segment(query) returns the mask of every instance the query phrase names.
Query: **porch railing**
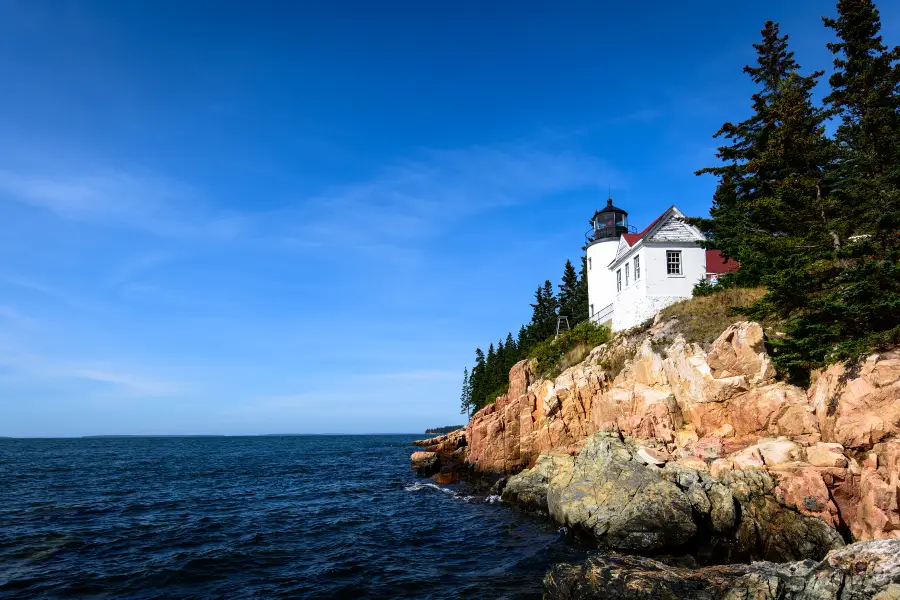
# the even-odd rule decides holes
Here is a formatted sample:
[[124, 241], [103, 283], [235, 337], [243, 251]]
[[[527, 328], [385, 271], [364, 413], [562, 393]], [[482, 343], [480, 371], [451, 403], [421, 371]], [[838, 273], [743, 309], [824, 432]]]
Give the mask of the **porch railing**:
[[611, 302], [609, 305], [597, 311], [592, 315], [591, 314], [590, 320], [594, 322], [599, 324], [611, 319], [614, 311], [613, 305]]

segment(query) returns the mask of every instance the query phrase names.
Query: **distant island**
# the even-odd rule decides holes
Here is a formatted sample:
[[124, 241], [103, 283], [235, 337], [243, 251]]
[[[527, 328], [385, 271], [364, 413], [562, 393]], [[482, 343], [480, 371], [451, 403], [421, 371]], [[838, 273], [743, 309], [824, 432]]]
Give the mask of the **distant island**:
[[461, 429], [465, 427], [464, 425], [457, 425], [453, 426], [446, 426], [434, 428], [426, 429], [424, 433], [427, 434], [444, 434]]

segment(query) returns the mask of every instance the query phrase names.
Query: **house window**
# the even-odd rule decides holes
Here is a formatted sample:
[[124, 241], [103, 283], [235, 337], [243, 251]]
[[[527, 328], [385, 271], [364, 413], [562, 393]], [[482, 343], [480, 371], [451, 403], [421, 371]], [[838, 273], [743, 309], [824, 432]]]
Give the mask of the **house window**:
[[590, 314], [592, 318], [595, 314], [594, 309], [594, 305], [592, 304], [590, 304]]
[[590, 271], [592, 267], [592, 261], [590, 257], [588, 259], [588, 267]]
[[667, 275], [682, 275], [681, 251], [666, 250], [667, 266]]
[[617, 273], [617, 292], [621, 292], [622, 288], [622, 273], [620, 268], [616, 273]]
[[629, 284], [630, 280], [630, 266], [627, 262], [625, 265], [625, 284], [626, 288]]
[[640, 278], [640, 262], [639, 257], [635, 257], [634, 260], [634, 277], [635, 281], [639, 280]]

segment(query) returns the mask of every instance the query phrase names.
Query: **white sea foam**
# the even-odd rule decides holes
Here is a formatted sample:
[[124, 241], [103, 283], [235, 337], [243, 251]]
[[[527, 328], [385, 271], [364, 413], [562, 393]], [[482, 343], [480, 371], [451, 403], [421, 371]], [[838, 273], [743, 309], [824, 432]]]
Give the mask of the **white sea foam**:
[[490, 495], [485, 497], [468, 495], [464, 496], [460, 495], [457, 491], [448, 488], [442, 487], [434, 483], [429, 482], [423, 483], [417, 482], [404, 487], [404, 491], [415, 492], [428, 488], [442, 492], [468, 503], [475, 501], [483, 501], [484, 503], [493, 504], [501, 502], [500, 496], [496, 495]]
[[445, 488], [433, 483], [415, 483], [405, 487], [405, 491], [419, 491], [426, 488], [430, 488], [446, 493], [455, 497], [458, 497], [458, 494], [453, 490]]

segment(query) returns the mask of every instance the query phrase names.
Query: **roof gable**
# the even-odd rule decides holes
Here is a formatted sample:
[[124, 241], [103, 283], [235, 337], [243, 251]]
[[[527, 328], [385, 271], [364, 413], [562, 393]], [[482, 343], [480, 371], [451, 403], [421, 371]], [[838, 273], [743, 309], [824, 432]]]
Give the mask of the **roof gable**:
[[631, 250], [631, 246], [624, 237], [629, 234], [623, 234], [620, 238], [617, 245], [616, 254], [614, 258], [607, 267], [611, 267], [617, 262], [626, 254]]
[[697, 228], [685, 222], [685, 215], [673, 205], [665, 212], [646, 230], [642, 237], [645, 243], [658, 243], [693, 242], [704, 241], [705, 237]]
[[623, 234], [620, 238], [615, 257], [609, 265], [612, 269], [638, 242], [651, 243], [698, 242], [706, 239], [699, 229], [684, 222], [685, 216], [676, 206], [672, 205], [641, 232]]
[[623, 234], [622, 238], [624, 239], [629, 246], [632, 246], [639, 241], [665, 217], [668, 212], [673, 206], [648, 225], [645, 229], [638, 233], [632, 234], [631, 233]]

